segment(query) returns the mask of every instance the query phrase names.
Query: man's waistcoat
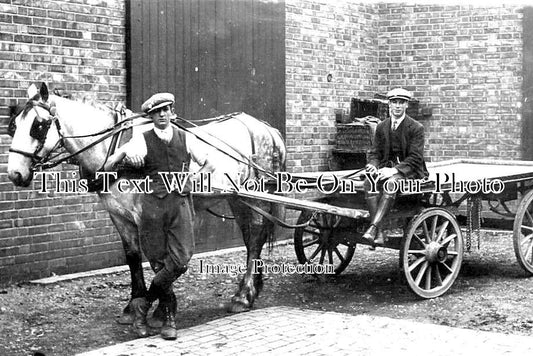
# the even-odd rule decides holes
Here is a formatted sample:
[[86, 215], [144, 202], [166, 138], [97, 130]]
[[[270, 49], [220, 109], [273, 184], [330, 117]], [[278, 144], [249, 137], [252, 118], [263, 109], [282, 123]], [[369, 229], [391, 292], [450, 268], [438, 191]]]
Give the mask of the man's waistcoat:
[[[167, 144], [157, 136], [153, 129], [144, 133], [147, 149], [147, 154], [145, 158], [145, 172], [152, 180], [151, 187], [155, 196], [162, 197], [166, 196], [168, 192], [159, 173], [160, 172], [180, 172], [188, 169], [188, 165], [190, 160], [190, 156], [187, 151], [185, 133], [173, 128], [173, 136], [170, 142]], [[169, 175], [168, 179], [170, 182], [173, 178]], [[183, 195], [189, 191], [182, 191]]]

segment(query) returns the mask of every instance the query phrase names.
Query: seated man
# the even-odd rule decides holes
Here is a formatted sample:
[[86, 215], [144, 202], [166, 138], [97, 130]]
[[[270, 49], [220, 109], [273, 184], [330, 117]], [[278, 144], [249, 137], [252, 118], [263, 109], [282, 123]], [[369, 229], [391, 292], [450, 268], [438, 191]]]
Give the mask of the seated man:
[[[368, 154], [368, 163], [366, 167], [367, 177], [364, 183], [365, 196], [370, 215], [370, 226], [362, 237], [372, 246], [384, 243], [382, 234], [380, 230], [380, 224], [393, 205], [396, 194], [383, 191], [383, 185], [389, 180], [414, 179], [422, 179], [429, 175], [423, 158], [424, 138], [424, 126], [405, 114], [408, 104], [412, 97], [410, 92], [400, 87], [389, 91], [388, 96], [390, 117], [379, 123], [376, 129], [373, 145]], [[373, 181], [377, 181], [379, 190], [372, 190], [372, 185], [368, 175], [372, 175]]]

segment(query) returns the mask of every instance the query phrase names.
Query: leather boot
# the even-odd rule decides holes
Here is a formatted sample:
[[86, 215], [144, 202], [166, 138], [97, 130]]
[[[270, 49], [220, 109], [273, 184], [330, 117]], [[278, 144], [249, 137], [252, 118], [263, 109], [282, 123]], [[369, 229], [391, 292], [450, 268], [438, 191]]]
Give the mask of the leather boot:
[[375, 237], [377, 233], [377, 227], [374, 223], [380, 197], [379, 195], [370, 195], [366, 197], [366, 201], [369, 212], [371, 224], [367, 231], [363, 234], [362, 238], [368, 242], [373, 247]]
[[368, 195], [366, 198], [367, 207], [369, 211], [370, 218], [371, 222], [374, 218], [376, 214], [378, 208], [378, 204], [380, 200], [380, 195], [372, 194], [374, 195]]
[[149, 309], [149, 304], [146, 298], [142, 297], [143, 298], [134, 298], [131, 303], [132, 308], [134, 313], [133, 327], [139, 337], [144, 337], [148, 336], [148, 330], [146, 317]]
[[162, 338], [166, 340], [175, 340], [177, 337], [177, 328], [175, 318], [175, 314], [172, 309], [171, 303], [165, 305], [165, 319], [160, 333]]
[[384, 245], [384, 239], [383, 235], [380, 230], [379, 226], [384, 217], [388, 214], [395, 200], [394, 196], [383, 194], [380, 200], [375, 214], [372, 218], [370, 227], [362, 237], [369, 242], [371, 241], [371, 246], [375, 246], [377, 244]]

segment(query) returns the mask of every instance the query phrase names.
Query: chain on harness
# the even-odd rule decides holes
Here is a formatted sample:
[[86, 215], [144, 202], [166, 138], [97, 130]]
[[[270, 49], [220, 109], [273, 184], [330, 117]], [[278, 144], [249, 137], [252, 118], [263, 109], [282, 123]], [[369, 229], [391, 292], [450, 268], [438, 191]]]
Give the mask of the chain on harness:
[[480, 196], [473, 196], [468, 198], [467, 203], [467, 220], [466, 243], [466, 251], [469, 252], [471, 251], [473, 241], [478, 250], [480, 248], [481, 232], [480, 233], [481, 225], [481, 217], [482, 201]]

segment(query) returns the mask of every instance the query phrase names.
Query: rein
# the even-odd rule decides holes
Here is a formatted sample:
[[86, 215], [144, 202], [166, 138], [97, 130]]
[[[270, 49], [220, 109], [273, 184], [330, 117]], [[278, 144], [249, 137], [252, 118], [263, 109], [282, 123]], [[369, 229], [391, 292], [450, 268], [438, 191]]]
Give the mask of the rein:
[[86, 146], [53, 162], [48, 162], [38, 163], [34, 166], [37, 168], [47, 169], [52, 168], [88, 150], [111, 137], [134, 126], [138, 126], [147, 124], [150, 122], [145, 122], [134, 125], [132, 121], [133, 119], [146, 116], [144, 114], [138, 114], [125, 119], [117, 123], [110, 127], [95, 133], [83, 135], [64, 136], [60, 133], [60, 138], [58, 142], [61, 142], [61, 146], [55, 147], [53, 149], [63, 146], [63, 139], [71, 139], [93, 137], [104, 135]]
[[[218, 151], [226, 155], [240, 163], [251, 167], [257, 170], [262, 172], [271, 178], [275, 178], [275, 176], [272, 172], [265, 169], [260, 166], [241, 152], [236, 149], [225, 142], [215, 137], [211, 133], [205, 132], [210, 136], [217, 139], [226, 145], [239, 154], [243, 158], [239, 158], [216, 146], [214, 144], [203, 138], [177, 122], [179, 120], [184, 122], [192, 126], [198, 128], [202, 127], [189, 120], [176, 116], [176, 118], [171, 120], [171, 123], [178, 127], [180, 129], [193, 135], [201, 141], [216, 149]], [[225, 116], [220, 121], [230, 120], [232, 117]]]

